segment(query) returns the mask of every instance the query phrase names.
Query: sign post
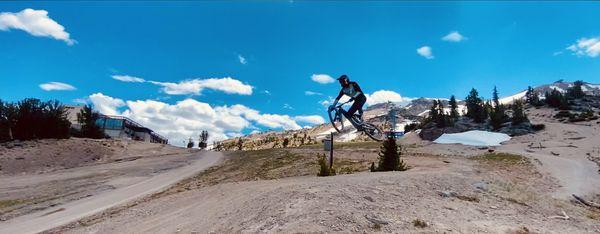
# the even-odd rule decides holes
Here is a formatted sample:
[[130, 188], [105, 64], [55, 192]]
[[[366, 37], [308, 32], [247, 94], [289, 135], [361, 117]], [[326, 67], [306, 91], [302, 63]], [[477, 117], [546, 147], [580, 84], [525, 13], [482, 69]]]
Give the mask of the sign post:
[[334, 143], [333, 138], [333, 133], [334, 132], [330, 133], [330, 154], [329, 161], [330, 169], [332, 168], [333, 164], [333, 147], [334, 149], [333, 141]]

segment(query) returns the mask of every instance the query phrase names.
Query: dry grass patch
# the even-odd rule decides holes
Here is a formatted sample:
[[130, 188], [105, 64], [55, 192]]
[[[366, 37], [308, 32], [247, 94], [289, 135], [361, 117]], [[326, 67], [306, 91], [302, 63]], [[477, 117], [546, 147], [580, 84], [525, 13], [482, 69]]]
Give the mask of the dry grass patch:
[[487, 153], [485, 154], [473, 157], [471, 159], [487, 163], [501, 163], [514, 165], [517, 164], [530, 164], [530, 160], [527, 158], [523, 156], [514, 154], [504, 153]]

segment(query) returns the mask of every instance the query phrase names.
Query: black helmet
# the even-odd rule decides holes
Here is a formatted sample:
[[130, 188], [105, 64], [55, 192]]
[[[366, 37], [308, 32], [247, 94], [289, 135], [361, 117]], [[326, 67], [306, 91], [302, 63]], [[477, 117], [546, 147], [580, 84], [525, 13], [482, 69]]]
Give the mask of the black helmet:
[[348, 76], [344, 74], [345, 75], [342, 75], [336, 80], [340, 81], [344, 80], [349, 81], [349, 80]]

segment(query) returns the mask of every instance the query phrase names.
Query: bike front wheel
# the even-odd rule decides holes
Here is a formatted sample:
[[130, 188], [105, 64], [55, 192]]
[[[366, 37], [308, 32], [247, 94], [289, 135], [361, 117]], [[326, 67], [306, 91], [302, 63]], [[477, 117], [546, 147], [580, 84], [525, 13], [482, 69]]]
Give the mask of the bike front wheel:
[[383, 141], [385, 138], [385, 133], [378, 127], [372, 124], [368, 123], [364, 123], [363, 125], [362, 123], [363, 132], [369, 136], [372, 139], [376, 141]]
[[334, 111], [329, 111], [328, 114], [330, 121], [332, 125], [337, 132], [341, 132], [343, 129], [343, 120], [341, 112], [340, 112], [337, 110], [332, 110]]

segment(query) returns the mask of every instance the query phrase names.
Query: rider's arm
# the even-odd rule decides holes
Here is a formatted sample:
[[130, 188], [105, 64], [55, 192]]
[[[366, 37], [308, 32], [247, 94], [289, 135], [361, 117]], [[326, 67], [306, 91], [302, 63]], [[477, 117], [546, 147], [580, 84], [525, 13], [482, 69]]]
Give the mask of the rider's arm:
[[332, 106], [336, 106], [341, 97], [344, 95], [342, 90], [341, 89], [333, 104], [332, 105]]

